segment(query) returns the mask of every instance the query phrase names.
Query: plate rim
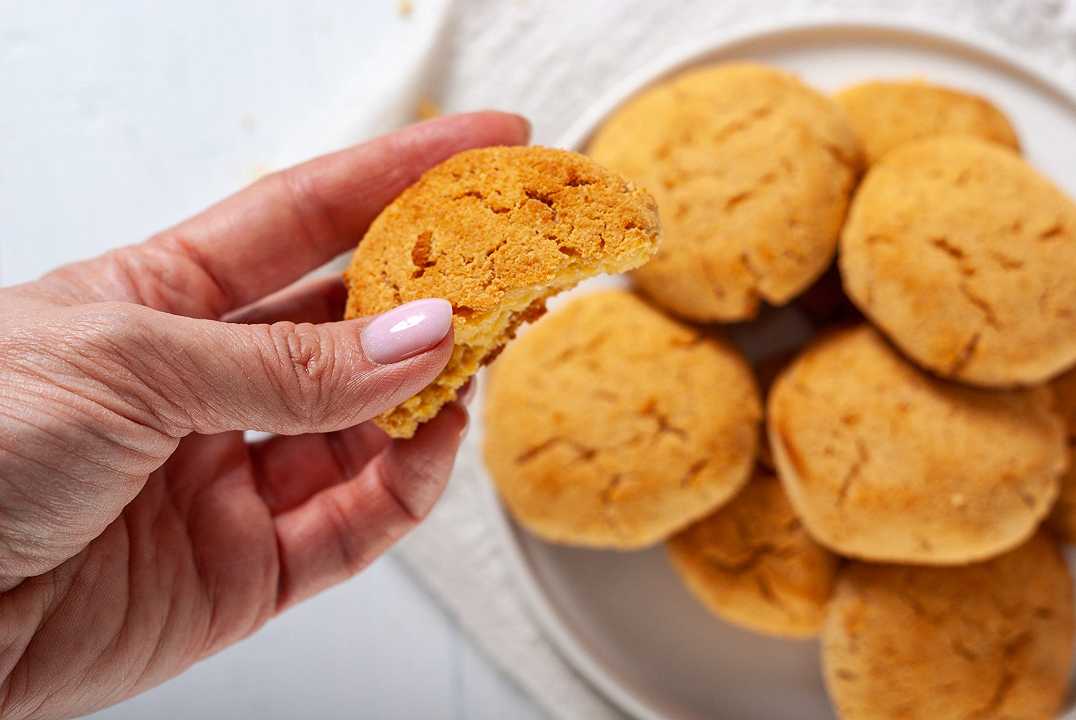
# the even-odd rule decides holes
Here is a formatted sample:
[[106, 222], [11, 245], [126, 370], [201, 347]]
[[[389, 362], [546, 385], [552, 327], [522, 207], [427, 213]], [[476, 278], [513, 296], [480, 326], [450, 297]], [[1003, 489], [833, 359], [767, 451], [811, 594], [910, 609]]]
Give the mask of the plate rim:
[[[947, 45], [979, 59], [998, 63], [1005, 69], [1046, 90], [1071, 106], [1076, 114], [1076, 91], [1053, 79], [1046, 67], [983, 32], [961, 28], [939, 28], [920, 20], [881, 16], [848, 16], [839, 18], [796, 17], [747, 23], [674, 48], [658, 56], [611, 86], [570, 125], [551, 146], [579, 151], [605, 118], [620, 105], [645, 88], [662, 79], [705, 60], [709, 56], [736, 46], [760, 42], [786, 35], [809, 35], [828, 32], [847, 33], [880, 33], [895, 36], [917, 36], [937, 44]], [[641, 720], [663, 720], [664, 716], [650, 703], [619, 681], [583, 644], [562, 619], [557, 608], [537, 579], [537, 574], [518, 537], [522, 530], [508, 514], [480, 457], [479, 464], [485, 477], [481, 481], [483, 502], [489, 506], [497, 538], [508, 559], [509, 573], [523, 597], [528, 610], [559, 655], [593, 688], [619, 710]]]

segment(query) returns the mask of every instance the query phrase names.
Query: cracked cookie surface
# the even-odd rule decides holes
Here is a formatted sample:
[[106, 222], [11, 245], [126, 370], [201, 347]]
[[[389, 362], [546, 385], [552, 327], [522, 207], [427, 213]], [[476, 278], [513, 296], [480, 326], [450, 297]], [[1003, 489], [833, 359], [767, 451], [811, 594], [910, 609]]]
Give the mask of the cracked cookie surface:
[[1076, 370], [1072, 370], [1055, 379], [1051, 384], [1055, 396], [1056, 408], [1066, 422], [1070, 455], [1070, 467], [1061, 480], [1058, 498], [1050, 513], [1047, 522], [1050, 528], [1069, 544], [1076, 544], [1076, 469], [1073, 465], [1073, 455], [1076, 451]]
[[486, 386], [484, 451], [487, 466], [506, 505], [522, 525], [543, 538], [559, 543], [626, 549], [652, 545], [728, 500], [747, 481], [755, 459], [761, 408], [750, 367], [733, 347], [665, 316], [631, 293], [618, 290], [583, 295], [548, 315], [504, 351]]
[[1019, 151], [1020, 145], [1016, 132], [1003, 112], [988, 100], [968, 92], [915, 80], [865, 81], [834, 94], [834, 99], [845, 112], [862, 145], [868, 163], [873, 164], [890, 151], [908, 142], [946, 134], [969, 135]]
[[841, 240], [840, 266], [845, 288], [855, 304], [915, 361], [943, 376], [989, 387], [1041, 383], [1076, 363], [1076, 287], [1071, 273], [1076, 264], [1076, 204], [1010, 150], [972, 138], [950, 136], [907, 144], [890, 153], [868, 173], [856, 195]]
[[438, 297], [452, 302], [455, 347], [447, 367], [430, 386], [375, 421], [392, 437], [411, 437], [419, 424], [431, 418], [483, 364], [487, 364], [513, 336], [518, 326], [543, 314], [546, 298], [596, 274], [621, 272], [641, 265], [656, 251], [660, 226], [652, 196], [579, 153], [540, 147], [491, 147], [461, 152], [427, 172], [380, 213], [359, 244], [345, 277], [349, 290], [346, 318], [374, 315], [415, 299]]
[[808, 637], [818, 633], [832, 588], [838, 559], [810, 537], [795, 514], [777, 478], [769, 472], [761, 471], [727, 504], [676, 534], [668, 542], [668, 550], [674, 567], [694, 594], [718, 616], [749, 629], [777, 636]]
[[700, 321], [735, 321], [755, 317], [763, 300], [778, 306], [789, 301], [823, 272], [833, 256], [849, 198], [862, 165], [859, 146], [841, 111], [832, 101], [785, 72], [753, 64], [727, 64], [690, 71], [649, 88], [616, 110], [590, 143], [588, 155], [637, 182], [655, 194], [666, 233], [656, 258], [632, 275], [638, 286], [659, 304], [685, 318]]
[[781, 480], [810, 534], [838, 553], [869, 560], [931, 564], [953, 564], [986, 558], [1011, 548], [1029, 536], [1049, 510], [1058, 493], [1059, 479], [1068, 464], [1065, 431], [1048, 388], [1002, 391], [973, 388], [933, 378], [904, 359], [871, 327], [863, 326], [833, 333], [809, 347], [776, 382], [767, 400], [768, 435]]
[[1073, 594], [1068, 569], [1056, 543], [1041, 532], [1019, 547], [990, 561], [954, 568], [936, 568], [850, 563], [841, 569], [822, 633], [822, 658], [827, 689], [843, 720], [1006, 720], [1049, 720], [1056, 717], [1067, 688], [1073, 641]]

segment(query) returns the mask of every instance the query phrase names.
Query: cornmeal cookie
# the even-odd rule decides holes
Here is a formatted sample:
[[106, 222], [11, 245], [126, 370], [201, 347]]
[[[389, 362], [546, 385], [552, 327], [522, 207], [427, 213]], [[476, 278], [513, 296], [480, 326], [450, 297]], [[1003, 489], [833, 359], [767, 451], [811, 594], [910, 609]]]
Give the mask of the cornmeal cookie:
[[868, 560], [937, 564], [961, 563], [995, 556], [1027, 538], [1051, 508], [1068, 461], [1064, 426], [1053, 410], [1052, 392], [1045, 388], [991, 392], [939, 380], [907, 363], [874, 329], [862, 326], [834, 333], [813, 345], [779, 378], [769, 396], [767, 413], [771, 446], [784, 487], [811, 535], [836, 552]]
[[951, 136], [902, 145], [872, 168], [859, 189], [842, 236], [840, 262], [845, 287], [852, 300], [915, 361], [941, 375], [987, 386], [1040, 383], [1076, 363], [1076, 208], [1064, 194], [1008, 149], [972, 138]]
[[1054, 391], [1057, 409], [1066, 422], [1070, 452], [1070, 466], [1068, 472], [1061, 479], [1059, 496], [1048, 518], [1048, 525], [1065, 541], [1071, 544], [1076, 543], [1076, 466], [1073, 462], [1072, 452], [1076, 445], [1076, 370], [1072, 370], [1055, 379], [1051, 385]]
[[1068, 569], [1055, 542], [1038, 533], [1026, 543], [992, 560], [951, 569], [851, 563], [841, 569], [822, 632], [822, 657], [826, 686], [842, 720], [970, 720], [1049, 720], [1056, 717], [1067, 688], [1073, 641], [1073, 594]]
[[463, 152], [432, 168], [380, 213], [360, 243], [345, 277], [349, 290], [346, 318], [373, 315], [415, 299], [437, 297], [452, 302], [455, 348], [447, 367], [431, 385], [376, 421], [392, 437], [411, 437], [419, 424], [431, 418], [481, 366], [491, 360], [522, 322], [542, 314], [548, 297], [598, 273], [615, 273], [639, 266], [656, 251], [660, 228], [652, 196], [577, 153], [538, 147], [494, 147]]
[[668, 549], [674, 566], [693, 593], [718, 616], [749, 629], [778, 636], [806, 637], [818, 633], [831, 591], [838, 561], [834, 555], [819, 545], [805, 532], [775, 475], [759, 472], [729, 503], [678, 533], [669, 540]]
[[914, 80], [870, 81], [850, 87], [836, 94], [833, 98], [844, 110], [863, 147], [868, 163], [873, 164], [891, 150], [907, 142], [947, 134], [969, 135], [1019, 151], [1020, 145], [1016, 132], [1004, 113], [988, 100], [967, 92]]
[[486, 463], [506, 505], [519, 522], [540, 537], [559, 543], [626, 549], [652, 545], [728, 500], [747, 480], [754, 464], [761, 411], [757, 390], [748, 364], [732, 347], [668, 318], [629, 292], [617, 290], [584, 295], [545, 317], [503, 353], [487, 386], [485, 449]]
[[863, 163], [857, 141], [838, 106], [788, 73], [758, 65], [730, 64], [695, 69], [649, 88], [619, 108], [598, 132], [587, 152], [598, 161], [632, 179], [656, 195], [666, 233], [656, 258], [633, 274], [638, 285], [660, 305], [688, 319], [703, 321], [737, 321], [755, 316], [762, 300], [777, 305], [786, 303], [824, 271], [833, 256], [850, 195]]

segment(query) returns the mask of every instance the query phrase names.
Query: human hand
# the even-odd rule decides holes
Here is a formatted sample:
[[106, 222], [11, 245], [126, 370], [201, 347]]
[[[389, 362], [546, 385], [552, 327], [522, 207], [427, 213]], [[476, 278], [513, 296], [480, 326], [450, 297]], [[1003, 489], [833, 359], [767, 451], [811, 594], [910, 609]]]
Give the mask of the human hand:
[[[371, 320], [340, 321], [346, 293], [340, 278], [312, 280], [281, 290], [309, 271], [354, 245], [381, 208], [429, 167], [467, 147], [526, 142], [528, 131], [523, 119], [494, 112], [437, 119], [273, 175], [149, 241], [59, 269], [38, 281], [0, 290], [0, 718], [54, 718], [89, 712], [147, 689], [250, 633], [285, 608], [359, 571], [417, 523], [431, 508], [446, 482], [468, 416], [460, 403], [449, 405], [409, 441], [392, 441], [366, 421], [432, 382], [451, 354], [451, 308], [442, 300], [419, 301]], [[279, 434], [255, 445], [243, 441], [245, 428]]]

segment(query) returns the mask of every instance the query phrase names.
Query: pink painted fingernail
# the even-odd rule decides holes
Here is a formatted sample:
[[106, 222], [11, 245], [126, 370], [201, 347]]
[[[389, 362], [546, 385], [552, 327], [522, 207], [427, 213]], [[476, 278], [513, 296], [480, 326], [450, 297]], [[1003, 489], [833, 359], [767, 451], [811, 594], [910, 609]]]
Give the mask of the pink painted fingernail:
[[372, 362], [383, 365], [399, 362], [434, 347], [449, 333], [452, 323], [452, 309], [450, 303], [442, 299], [425, 299], [407, 303], [374, 318], [361, 332], [361, 344], [366, 357]]

